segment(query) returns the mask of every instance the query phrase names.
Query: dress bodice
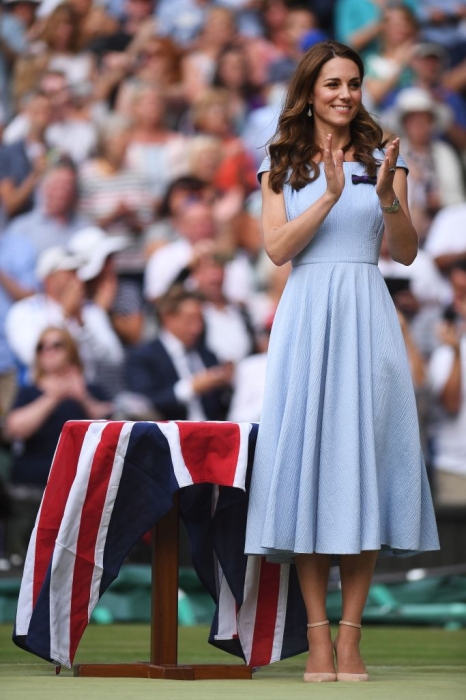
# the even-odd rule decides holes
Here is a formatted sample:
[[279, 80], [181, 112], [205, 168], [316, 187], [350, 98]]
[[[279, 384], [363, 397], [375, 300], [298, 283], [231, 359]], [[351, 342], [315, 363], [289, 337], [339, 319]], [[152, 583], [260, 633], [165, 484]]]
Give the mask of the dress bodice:
[[[375, 189], [375, 185], [368, 182], [353, 184], [352, 175], [361, 176], [365, 175], [365, 166], [357, 162], [344, 162], [345, 184], [341, 197], [331, 210], [310, 242], [292, 261], [293, 266], [318, 262], [359, 262], [377, 264], [378, 260], [383, 230], [383, 216]], [[297, 217], [323, 195], [326, 189], [326, 178], [321, 164], [321, 172], [318, 178], [298, 191], [292, 188], [289, 184], [285, 184], [283, 189], [287, 218], [291, 220]], [[266, 157], [258, 173], [270, 170], [270, 159]], [[404, 160], [399, 157], [396, 166], [406, 168]], [[375, 152], [376, 157], [383, 158], [383, 153]]]

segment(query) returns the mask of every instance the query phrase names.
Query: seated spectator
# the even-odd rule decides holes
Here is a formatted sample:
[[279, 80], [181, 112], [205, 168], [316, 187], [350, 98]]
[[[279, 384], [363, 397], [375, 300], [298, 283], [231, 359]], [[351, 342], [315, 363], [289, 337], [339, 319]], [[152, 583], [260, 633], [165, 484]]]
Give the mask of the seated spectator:
[[[35, 39], [30, 45], [30, 52], [23, 59], [19, 59], [16, 66], [16, 73], [27, 72], [32, 87], [44, 70], [60, 71], [65, 75], [67, 84], [71, 87], [92, 80], [94, 68], [94, 60], [92, 54], [88, 51], [82, 51], [80, 45], [81, 18], [70, 3], [65, 0], [58, 5], [43, 21]], [[25, 67], [21, 65], [24, 59]]]
[[175, 179], [168, 185], [163, 198], [157, 209], [158, 220], [148, 227], [145, 234], [146, 252], [148, 256], [162, 245], [180, 239], [177, 231], [176, 216], [188, 205], [197, 201], [212, 202], [215, 195], [210, 186], [201, 178], [191, 175], [186, 175]]
[[466, 399], [464, 378], [466, 374], [466, 336], [464, 332], [466, 320], [466, 266], [463, 262], [454, 265], [450, 272], [450, 280], [454, 294], [452, 306], [445, 315], [444, 321], [439, 330], [441, 344], [431, 358], [429, 369], [431, 383], [441, 409], [441, 414], [432, 429], [434, 442], [435, 494], [437, 505], [466, 505]]
[[157, 304], [160, 330], [156, 338], [129, 350], [126, 367], [126, 378], [128, 390], [142, 394], [150, 399], [154, 409], [163, 420], [221, 420], [225, 418], [230, 396], [228, 389], [232, 377], [233, 367], [231, 363], [219, 364], [214, 354], [199, 342], [203, 331], [202, 301], [197, 294], [175, 286]]
[[174, 179], [186, 171], [186, 138], [166, 127], [166, 103], [162, 89], [153, 83], [146, 83], [134, 88], [132, 110], [133, 123], [129, 138], [129, 142], [126, 154], [126, 163], [129, 168], [140, 173], [148, 184], [154, 202], [160, 201], [170, 181]]
[[77, 175], [73, 165], [68, 159], [62, 159], [48, 168], [38, 188], [38, 202], [35, 208], [30, 212], [14, 218], [7, 228], [8, 233], [26, 238], [32, 245], [36, 253], [36, 257], [46, 249], [56, 246], [66, 246], [73, 233], [88, 224], [88, 219], [76, 212], [78, 194], [77, 187]]
[[36, 273], [43, 286], [43, 292], [37, 293], [13, 304], [7, 315], [5, 326], [7, 341], [18, 359], [27, 369], [32, 367], [38, 338], [44, 329], [50, 325], [66, 328], [78, 343], [79, 351], [84, 367], [87, 381], [95, 381], [99, 362], [111, 363], [119, 367], [123, 362], [123, 349], [107, 315], [101, 307], [85, 298], [84, 284], [77, 276], [76, 272], [82, 261], [69, 253], [64, 248], [54, 247], [46, 250], [39, 256]]
[[374, 108], [378, 108], [390, 91], [413, 85], [413, 73], [410, 65], [415, 44], [418, 38], [418, 25], [415, 14], [404, 4], [388, 6], [383, 9], [380, 39], [380, 51], [369, 53], [366, 59], [366, 75], [364, 81], [364, 88]]
[[[453, 118], [447, 126], [441, 136], [461, 153], [466, 149], [466, 102], [462, 97], [445, 86], [443, 82], [443, 77], [448, 59], [448, 55], [441, 45], [428, 42], [422, 42], [414, 46], [411, 62], [413, 77], [412, 85], [427, 90], [438, 105], [445, 105], [452, 110]], [[398, 90], [392, 90], [387, 96], [382, 105], [383, 110], [393, 106]]]
[[187, 52], [182, 62], [182, 81], [184, 85], [184, 93], [189, 104], [212, 84], [216, 68], [217, 61], [223, 49], [234, 41], [237, 33], [234, 13], [227, 7], [207, 7], [205, 19], [196, 41], [196, 47]]
[[[109, 237], [103, 230], [96, 227], [86, 227], [77, 232], [69, 241], [68, 250], [81, 259], [81, 264], [77, 274], [86, 285], [86, 297], [103, 309], [110, 318], [113, 328], [124, 346], [140, 343], [144, 319], [143, 313], [141, 292], [139, 286], [129, 280], [122, 279], [117, 276], [114, 263], [114, 255], [129, 245], [129, 239], [122, 236]], [[114, 389], [116, 394], [117, 388], [114, 381]], [[100, 372], [104, 371], [101, 365]]]
[[149, 83], [156, 84], [163, 92], [166, 102], [166, 119], [168, 128], [176, 128], [182, 113], [187, 106], [181, 81], [181, 50], [171, 38], [152, 34], [141, 40], [133, 54], [131, 63], [127, 65], [128, 71], [116, 86], [118, 91], [115, 103], [116, 111], [131, 117], [133, 99], [140, 86]]
[[27, 50], [27, 34], [34, 21], [37, 8], [41, 0], [4, 0], [2, 4], [2, 15], [0, 27], [0, 112], [3, 108], [3, 118], [5, 122], [11, 118], [14, 106], [12, 101], [11, 78], [12, 69], [17, 59]]
[[444, 280], [428, 252], [421, 248], [412, 264], [407, 266], [393, 260], [389, 252], [385, 235], [382, 240], [378, 265], [385, 279], [394, 303], [398, 311], [403, 314], [403, 322], [414, 342], [424, 356], [428, 357], [437, 345], [435, 329], [441, 316], [442, 310], [449, 299], [449, 294], [445, 287]]
[[251, 82], [249, 76], [249, 66], [244, 47], [240, 45], [231, 44], [224, 47], [218, 57], [216, 68], [212, 81], [213, 87], [222, 88], [228, 92], [231, 118], [232, 118], [235, 134], [240, 135], [247, 116], [251, 108], [262, 104], [258, 90]]
[[67, 420], [99, 419], [111, 416], [112, 407], [97, 386], [86, 384], [77, 346], [71, 335], [64, 328], [49, 326], [39, 334], [35, 348], [33, 366], [32, 384], [20, 388], [15, 403], [6, 420], [6, 434], [15, 444], [14, 456], [10, 478], [10, 492], [13, 502], [13, 514], [7, 525], [7, 545], [9, 553], [24, 556], [61, 431]]
[[450, 289], [448, 278], [450, 270], [455, 263], [466, 261], [466, 228], [464, 224], [466, 217], [466, 201], [459, 204], [448, 206], [441, 209], [434, 218], [425, 241], [424, 248], [431, 256], [444, 278], [444, 286], [447, 293]]
[[236, 304], [229, 302], [225, 296], [224, 289], [225, 267], [226, 261], [224, 256], [213, 251], [211, 255], [201, 256], [191, 273], [190, 280], [195, 290], [200, 294], [203, 299], [202, 307], [205, 327], [204, 340], [206, 345], [216, 356], [222, 362], [238, 362], [254, 351], [254, 335], [249, 317], [244, 309]]
[[17, 364], [16, 359], [7, 341], [5, 329], [5, 321], [8, 311], [14, 303], [32, 294], [37, 291], [38, 284], [35, 272], [36, 262], [36, 252], [28, 240], [19, 235], [15, 236], [3, 230], [0, 234], [0, 434], [3, 420], [13, 401], [17, 390]]
[[99, 130], [99, 152], [97, 157], [85, 163], [80, 170], [79, 182], [80, 186], [80, 197], [79, 204], [81, 213], [110, 235], [129, 235], [133, 243], [116, 257], [116, 265], [118, 273], [133, 274], [136, 278], [142, 273], [144, 262], [143, 244], [141, 235], [152, 218], [154, 201], [146, 180], [139, 172], [126, 166], [126, 155], [131, 132], [131, 124], [124, 116], [112, 114], [102, 121]]
[[0, 226], [8, 219], [31, 210], [35, 202], [35, 189], [46, 168], [48, 147], [45, 140], [45, 132], [52, 119], [50, 99], [41, 93], [36, 93], [29, 97], [26, 111], [29, 122], [29, 129], [26, 138], [5, 146], [0, 146]]
[[253, 157], [246, 149], [245, 145], [240, 138], [235, 135], [233, 117], [230, 108], [228, 92], [219, 88], [211, 88], [202, 93], [193, 101], [191, 113], [192, 124], [195, 133], [212, 136], [221, 140], [221, 159], [214, 178], [214, 185], [221, 193], [234, 188], [239, 188], [244, 198], [257, 188], [256, 169]]
[[245, 47], [252, 84], [258, 88], [262, 88], [267, 82], [267, 76], [272, 64], [281, 61], [287, 54], [289, 43], [285, 27], [289, 11], [288, 4], [283, 0], [259, 0], [259, 17], [262, 24], [261, 33], [257, 36], [248, 38]]
[[439, 138], [438, 134], [444, 133], [452, 119], [451, 111], [447, 107], [436, 102], [428, 91], [418, 87], [410, 87], [400, 91], [397, 96], [391, 115], [391, 122], [385, 114], [384, 123], [388, 122], [401, 137], [400, 153], [406, 161], [409, 169], [408, 182], [411, 215], [422, 245], [435, 214], [443, 207], [463, 202], [465, 198], [465, 191], [462, 165], [457, 153], [449, 144]]
[[[184, 269], [195, 265], [199, 257], [215, 247], [229, 251], [230, 240], [225, 240], [225, 233], [215, 220], [213, 204], [205, 201], [193, 201], [176, 212], [172, 219], [178, 238], [172, 242], [158, 248], [150, 255], [145, 269], [144, 288], [146, 300], [155, 301], [165, 294]], [[229, 300], [241, 302], [248, 298], [252, 287], [251, 271], [248, 263], [243, 257], [235, 257], [227, 264], [225, 279], [225, 293]]]

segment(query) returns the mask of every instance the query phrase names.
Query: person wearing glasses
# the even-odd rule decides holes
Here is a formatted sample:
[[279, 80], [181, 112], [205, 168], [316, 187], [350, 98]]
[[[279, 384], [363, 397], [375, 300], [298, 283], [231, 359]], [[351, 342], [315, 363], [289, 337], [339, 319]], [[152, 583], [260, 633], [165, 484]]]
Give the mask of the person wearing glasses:
[[57, 326], [49, 326], [40, 335], [36, 345], [31, 384], [20, 387], [13, 407], [7, 416], [5, 424], [6, 435], [13, 443], [14, 456], [11, 471], [9, 489], [13, 503], [13, 514], [7, 525], [7, 547], [10, 553], [24, 557], [60, 433], [67, 420], [99, 419], [109, 417], [112, 411], [112, 404], [106, 400], [101, 389], [96, 385], [86, 384], [83, 369], [76, 342], [68, 331]]

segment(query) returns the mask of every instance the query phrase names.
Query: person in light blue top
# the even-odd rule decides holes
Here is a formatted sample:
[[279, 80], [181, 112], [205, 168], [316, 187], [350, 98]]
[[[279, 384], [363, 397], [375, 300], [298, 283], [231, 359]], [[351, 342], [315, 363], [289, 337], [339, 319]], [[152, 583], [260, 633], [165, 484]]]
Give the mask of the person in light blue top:
[[[308, 618], [309, 653], [304, 681], [366, 681], [368, 677], [359, 649], [361, 618], [378, 554], [405, 555], [439, 548], [434, 511], [421, 448], [414, 391], [398, 317], [377, 262], [384, 229], [391, 257], [407, 266], [417, 257], [417, 234], [411, 222], [407, 202], [407, 166], [399, 156], [399, 138], [384, 143], [381, 129], [362, 105], [363, 64], [360, 56], [347, 46], [331, 41], [317, 44], [305, 54], [291, 80], [275, 134], [269, 146], [269, 154], [259, 170], [262, 192], [262, 227], [266, 252], [277, 266], [292, 260], [292, 269], [275, 316], [269, 347], [265, 393], [252, 475], [245, 547], [246, 554], [267, 556], [271, 561], [295, 563]], [[343, 614], [336, 640], [332, 644], [326, 614], [326, 591], [332, 558], [337, 558], [341, 574]]]

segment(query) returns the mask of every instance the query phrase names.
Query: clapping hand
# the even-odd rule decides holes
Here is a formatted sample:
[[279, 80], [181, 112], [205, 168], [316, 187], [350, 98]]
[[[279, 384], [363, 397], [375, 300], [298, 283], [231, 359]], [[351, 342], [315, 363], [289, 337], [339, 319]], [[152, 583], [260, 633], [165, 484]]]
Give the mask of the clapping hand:
[[396, 137], [391, 143], [386, 150], [384, 159], [378, 173], [376, 188], [376, 193], [381, 201], [389, 199], [393, 200], [393, 183], [396, 170], [396, 165], [399, 153], [400, 138]]
[[336, 161], [333, 160], [332, 147], [332, 136], [330, 133], [328, 136], [323, 158], [325, 175], [327, 182], [327, 190], [335, 199], [336, 202], [340, 197], [344, 187], [345, 181], [345, 177], [343, 168], [344, 156], [343, 150], [338, 150], [336, 154]]

